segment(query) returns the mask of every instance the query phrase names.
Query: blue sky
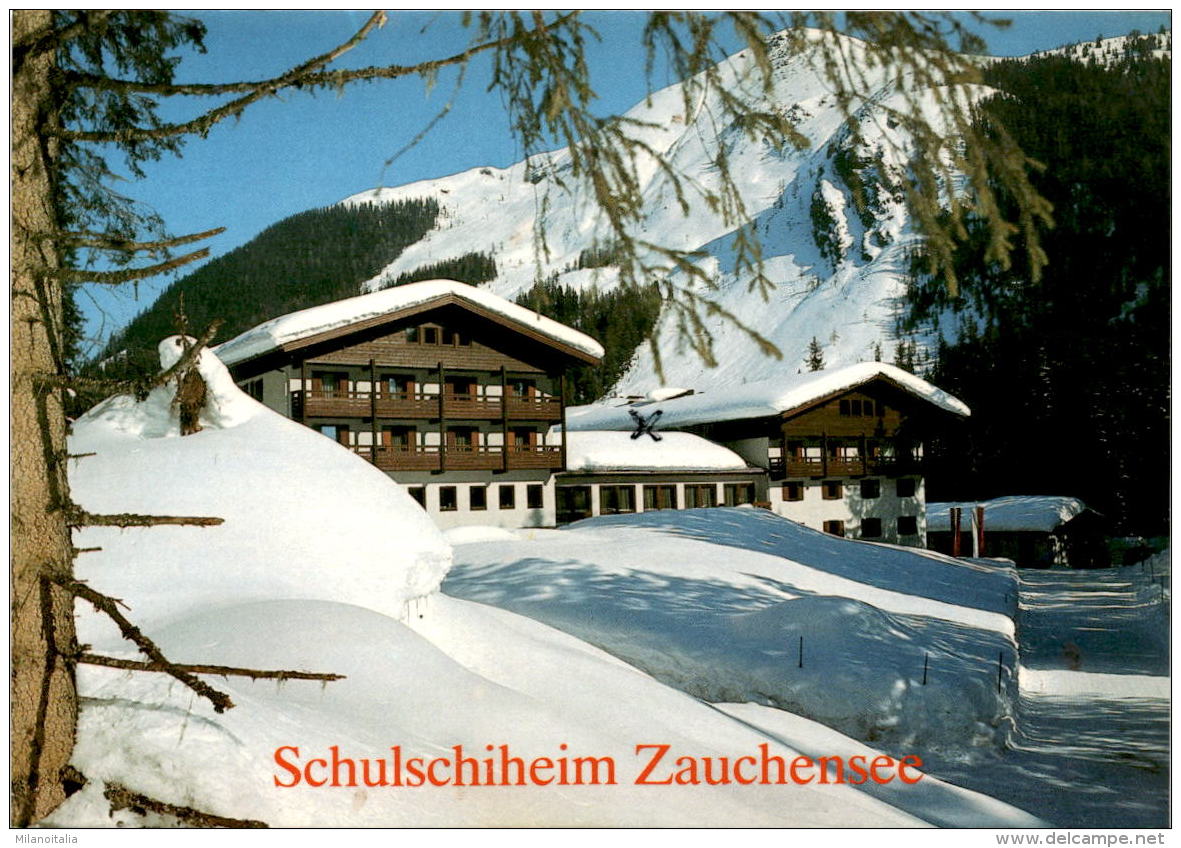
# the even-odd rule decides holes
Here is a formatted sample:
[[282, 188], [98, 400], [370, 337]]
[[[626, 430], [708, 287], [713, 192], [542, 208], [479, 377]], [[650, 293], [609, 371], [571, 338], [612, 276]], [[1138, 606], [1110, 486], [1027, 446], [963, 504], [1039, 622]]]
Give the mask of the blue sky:
[[[207, 138], [190, 140], [181, 158], [149, 163], [146, 179], [126, 185], [123, 191], [155, 208], [176, 235], [225, 226], [228, 232], [206, 242], [215, 257], [247, 241], [264, 228], [291, 214], [336, 202], [352, 194], [381, 185], [399, 185], [484, 165], [507, 166], [521, 157], [521, 150], [510, 134], [500, 97], [487, 91], [490, 75], [487, 61], [471, 66], [450, 111], [424, 140], [387, 167], [384, 163], [422, 130], [455, 92], [455, 74], [442, 73], [429, 94], [419, 78], [354, 86], [341, 95], [292, 93], [251, 106], [240, 119], [215, 126]], [[365, 21], [368, 12], [192, 12], [208, 25], [207, 54], [183, 54], [176, 80], [209, 82], [269, 78], [348, 39]], [[1013, 56], [1083, 40], [1172, 27], [1169, 12], [992, 12], [986, 15], [1013, 19], [1009, 29], [981, 29], [993, 55]], [[639, 33], [644, 17], [639, 11], [589, 12], [587, 18], [602, 37], [588, 49], [592, 80], [603, 113], [622, 112], [641, 98], [647, 89]], [[391, 12], [389, 23], [339, 62], [342, 67], [412, 63], [462, 50], [471, 34], [455, 11]], [[172, 277], [160, 277], [116, 292], [106, 288], [81, 298], [90, 336], [104, 338], [149, 304]], [[200, 103], [170, 104], [164, 116], [179, 119], [196, 114]], [[657, 88], [672, 81], [658, 71], [651, 83]]]

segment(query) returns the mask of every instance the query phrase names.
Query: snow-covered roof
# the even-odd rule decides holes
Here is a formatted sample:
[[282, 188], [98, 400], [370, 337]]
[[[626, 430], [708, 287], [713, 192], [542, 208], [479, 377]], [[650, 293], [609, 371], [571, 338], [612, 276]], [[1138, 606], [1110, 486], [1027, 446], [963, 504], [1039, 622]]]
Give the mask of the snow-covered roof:
[[1077, 498], [1062, 496], [1008, 496], [987, 501], [973, 502], [936, 502], [927, 504], [927, 522], [928, 532], [950, 532], [951, 526], [949, 510], [954, 507], [962, 508], [961, 528], [965, 530], [969, 526], [971, 510], [977, 506], [984, 506], [984, 531], [1021, 532], [1050, 532], [1089, 509]]
[[690, 433], [674, 432], [661, 433], [659, 442], [646, 434], [633, 439], [631, 433], [619, 431], [572, 431], [567, 434], [566, 465], [568, 471], [625, 471], [672, 470], [691, 471], [700, 470], [723, 471], [748, 469], [748, 463], [731, 450]]
[[[897, 367], [879, 362], [864, 362], [844, 367], [792, 375], [720, 389], [715, 389], [659, 402], [660, 426], [677, 427], [724, 421], [763, 418], [780, 415], [842, 391], [851, 389], [877, 378], [884, 378], [899, 388], [948, 412], [962, 416], [970, 416], [970, 410], [963, 402], [916, 376]], [[567, 423], [571, 431], [579, 430], [630, 429], [635, 426], [627, 410], [632, 408], [644, 415], [656, 409], [655, 401], [633, 404], [597, 404], [567, 409]]]
[[603, 347], [587, 335], [480, 288], [451, 280], [432, 280], [399, 286], [290, 313], [265, 322], [216, 347], [213, 352], [226, 364], [234, 364], [311, 336], [429, 303], [440, 298], [453, 297], [496, 314], [594, 358], [603, 358]]

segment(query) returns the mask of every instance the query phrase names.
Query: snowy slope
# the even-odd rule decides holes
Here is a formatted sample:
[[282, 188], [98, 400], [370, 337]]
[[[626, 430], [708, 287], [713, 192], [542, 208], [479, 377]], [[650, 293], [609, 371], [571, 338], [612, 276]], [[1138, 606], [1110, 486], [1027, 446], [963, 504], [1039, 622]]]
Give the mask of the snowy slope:
[[[516, 542], [456, 539], [456, 564], [443, 586], [445, 592], [528, 615], [598, 645], [668, 683], [711, 702], [744, 701], [774, 705], [820, 721], [851, 736], [895, 746], [962, 747], [969, 738], [989, 745], [1008, 711], [1005, 691], [996, 688], [997, 653], [1006, 654], [1011, 674], [1015, 657], [1013, 614], [1018, 588], [1012, 569], [970, 564], [932, 553], [831, 537], [761, 510], [737, 508], [655, 512], [590, 519], [558, 531], [532, 531]], [[932, 672], [923, 684], [925, 661]]]
[[[775, 287], [766, 301], [733, 276], [732, 229], [690, 190], [691, 211], [683, 215], [666, 175], [647, 161], [638, 165], [648, 209], [640, 236], [655, 243], [705, 252], [701, 263], [718, 285], [710, 298], [780, 348], [782, 360], [765, 357], [743, 331], [718, 318], [707, 318], [720, 366], [708, 370], [693, 355], [677, 356], [670, 326], [662, 327], [666, 379], [698, 389], [798, 371], [812, 336], [821, 341], [829, 366], [872, 359], [876, 344], [890, 353], [907, 252], [913, 240], [899, 190], [880, 186], [870, 191], [868, 209], [858, 214], [837, 162], [878, 163], [893, 180], [902, 177], [905, 167], [894, 147], [906, 142], [884, 117], [883, 107], [902, 105], [888, 74], [880, 67], [867, 70], [868, 99], [857, 115], [866, 143], [853, 151], [834, 95], [805, 55], [790, 53], [782, 43], [773, 43], [774, 85], [765, 106], [786, 116], [810, 143], [804, 149], [778, 152], [746, 137], [736, 126], [718, 126], [719, 105], [714, 95], [703, 96], [686, 115], [679, 83], [657, 92], [626, 115], [647, 125], [635, 132], [691, 180], [710, 190], [717, 186], [716, 156], [724, 148], [745, 209], [762, 239], [768, 275]], [[407, 271], [477, 250], [494, 255], [499, 275], [485, 287], [510, 299], [550, 273], [574, 288], [616, 285], [617, 268], [575, 269], [580, 252], [605, 239], [600, 220], [584, 198], [557, 190], [552, 178], [566, 167], [567, 153], [558, 151], [505, 169], [477, 168], [456, 175], [357, 194], [343, 203], [379, 202], [426, 196], [436, 198], [442, 209], [438, 226], [363, 287], [377, 289]], [[757, 76], [754, 59], [744, 50], [720, 64], [720, 73], [728, 85], [751, 89]], [[656, 385], [650, 352], [641, 351], [619, 390], [641, 394]], [[535, 221], [545, 201], [548, 252], [543, 259], [534, 242]], [[815, 202], [825, 206], [822, 246], [817, 245]], [[919, 96], [923, 109], [934, 109], [935, 92]], [[860, 44], [845, 42], [855, 56]], [[827, 49], [818, 37], [816, 50]]]

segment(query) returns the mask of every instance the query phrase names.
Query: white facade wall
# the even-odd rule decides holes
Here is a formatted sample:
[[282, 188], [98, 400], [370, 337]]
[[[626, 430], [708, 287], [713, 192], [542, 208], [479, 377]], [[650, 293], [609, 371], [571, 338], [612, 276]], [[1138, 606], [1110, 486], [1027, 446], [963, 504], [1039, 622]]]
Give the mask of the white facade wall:
[[[926, 526], [925, 485], [922, 478], [905, 478], [915, 480], [915, 494], [910, 497], [898, 497], [896, 488], [897, 478], [881, 477], [864, 478], [841, 478], [831, 481], [813, 480], [797, 481], [803, 488], [803, 500], [785, 501], [783, 482], [773, 482], [770, 487], [769, 496], [772, 512], [817, 530], [824, 530], [825, 521], [844, 521], [844, 535], [849, 538], [879, 541], [918, 547], [926, 547]], [[879, 480], [881, 494], [876, 498], [864, 499], [861, 495], [861, 479]], [[840, 482], [843, 486], [843, 498], [832, 500], [823, 498], [823, 482]], [[863, 518], [878, 518], [881, 522], [881, 536], [864, 536], [861, 525]], [[900, 535], [898, 531], [898, 518], [915, 517], [917, 532], [913, 535]]]

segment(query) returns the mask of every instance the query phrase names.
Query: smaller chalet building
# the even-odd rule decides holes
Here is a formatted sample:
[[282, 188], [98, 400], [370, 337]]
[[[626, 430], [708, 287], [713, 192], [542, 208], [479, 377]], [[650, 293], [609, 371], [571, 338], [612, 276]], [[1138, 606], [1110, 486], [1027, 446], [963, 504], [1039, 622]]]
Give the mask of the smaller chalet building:
[[[1111, 564], [1106, 542], [1106, 520], [1077, 498], [1058, 496], [1009, 496], [981, 502], [939, 502], [928, 505], [928, 546], [933, 550], [949, 554], [955, 552], [953, 510], [958, 508], [960, 517], [959, 556], [977, 556], [1011, 559], [1021, 568], [1067, 567], [1072, 568], [1106, 568]], [[983, 510], [983, 528], [975, 524], [975, 510]]]
[[[599, 363], [603, 348], [590, 337], [476, 287], [449, 280], [434, 280], [401, 286], [292, 313], [261, 324], [214, 349], [242, 388], [263, 404], [330, 437], [402, 483], [442, 528], [471, 523], [510, 527], [553, 526], [556, 522], [554, 475], [566, 467], [564, 372], [574, 365]], [[556, 438], [546, 435], [557, 424]]]
[[754, 504], [764, 476], [763, 469], [751, 466], [733, 451], [690, 433], [672, 432], [658, 434], [658, 438], [619, 431], [570, 431], [567, 440], [567, 468], [558, 476], [556, 487], [558, 523], [566, 523], [594, 516], [671, 509]]
[[664, 399], [586, 406], [569, 411], [570, 437], [583, 430], [636, 430], [635, 412], [669, 438], [676, 431], [691, 433], [728, 448], [755, 471], [753, 502], [807, 526], [841, 536], [915, 546], [926, 545], [925, 496], [922, 473], [923, 437], [971, 413], [964, 403], [908, 372], [876, 361]]

